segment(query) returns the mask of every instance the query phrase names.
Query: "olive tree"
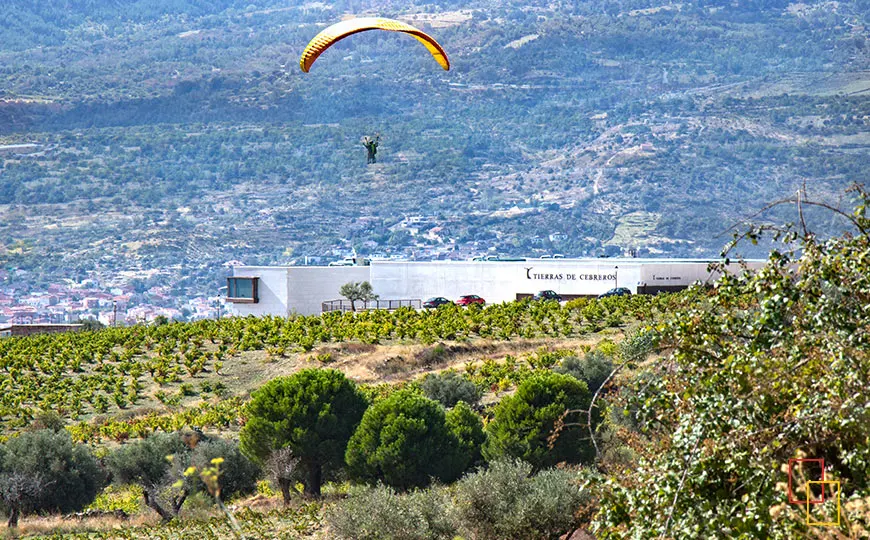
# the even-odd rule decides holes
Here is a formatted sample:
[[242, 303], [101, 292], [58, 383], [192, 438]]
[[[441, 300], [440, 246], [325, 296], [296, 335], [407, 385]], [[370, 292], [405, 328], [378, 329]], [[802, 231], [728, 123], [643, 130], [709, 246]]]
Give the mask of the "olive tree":
[[350, 282], [345, 284], [340, 287], [339, 294], [350, 300], [352, 311], [355, 311], [355, 302], [359, 301], [366, 302], [379, 299], [378, 295], [374, 293], [372, 285], [367, 281], [361, 282]]
[[153, 510], [166, 522], [177, 516], [189, 495], [207, 488], [198, 475], [185, 475], [184, 470], [194, 466], [199, 472], [210, 466], [213, 458], [223, 458], [219, 481], [221, 494], [225, 497], [252, 492], [255, 488], [260, 469], [240, 452], [238, 445], [231, 441], [196, 433], [166, 433], [152, 435], [145, 439], [124, 445], [107, 456], [107, 465], [117, 484], [136, 484], [141, 487], [146, 505]]
[[0, 498], [9, 516], [8, 525], [15, 528], [20, 517], [32, 512], [52, 511], [69, 512], [80, 510], [92, 502], [105, 482], [105, 473], [87, 446], [73, 443], [69, 433], [64, 430], [43, 429], [24, 433], [5, 442], [0, 449]]

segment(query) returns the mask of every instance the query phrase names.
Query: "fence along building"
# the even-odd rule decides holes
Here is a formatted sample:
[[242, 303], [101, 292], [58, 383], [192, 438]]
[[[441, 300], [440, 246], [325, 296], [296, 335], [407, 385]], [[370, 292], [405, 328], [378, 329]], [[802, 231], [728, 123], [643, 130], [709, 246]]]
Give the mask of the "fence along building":
[[[369, 281], [381, 300], [419, 300], [439, 296], [455, 301], [460, 295], [477, 294], [490, 303], [511, 301], [545, 290], [553, 290], [567, 299], [597, 295], [616, 287], [626, 287], [634, 294], [651, 294], [684, 289], [696, 281], [712, 282], [719, 274], [708, 269], [713, 260], [679, 259], [600, 258], [596, 259], [534, 259], [502, 261], [373, 261], [367, 266], [236, 266], [228, 280], [228, 302], [233, 315], [265, 315], [320, 314], [325, 302], [340, 299], [339, 289], [343, 284], [353, 281]], [[762, 267], [766, 261], [754, 260], [743, 263], [751, 270]], [[744, 267], [732, 262], [727, 268], [728, 272], [741, 273]]]

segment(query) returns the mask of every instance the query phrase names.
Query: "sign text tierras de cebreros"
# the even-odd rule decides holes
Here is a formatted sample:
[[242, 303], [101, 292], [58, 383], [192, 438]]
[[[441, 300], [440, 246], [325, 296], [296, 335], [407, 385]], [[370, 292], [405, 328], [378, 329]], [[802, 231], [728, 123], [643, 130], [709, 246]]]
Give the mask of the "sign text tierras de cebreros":
[[613, 281], [617, 278], [615, 274], [604, 274], [572, 273], [533, 273], [533, 267], [525, 267], [527, 279], [534, 280], [573, 280], [578, 281], [582, 280], [587, 281]]

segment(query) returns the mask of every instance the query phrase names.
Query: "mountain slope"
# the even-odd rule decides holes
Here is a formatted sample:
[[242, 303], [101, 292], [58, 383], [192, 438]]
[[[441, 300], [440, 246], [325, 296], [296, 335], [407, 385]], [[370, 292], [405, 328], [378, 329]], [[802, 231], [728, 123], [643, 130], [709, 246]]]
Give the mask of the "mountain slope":
[[[780, 2], [701, 3], [589, 2], [567, 4], [492, 2], [418, 4], [374, 3], [188, 2], [71, 0], [63, 6], [13, 5], [0, 32], [0, 143], [39, 143], [34, 155], [0, 155], [0, 263], [39, 271], [48, 279], [68, 271], [180, 265], [194, 274], [183, 287], [210, 289], [221, 262], [272, 263], [347, 251], [433, 256], [440, 250], [461, 257], [491, 249], [511, 255], [558, 252], [577, 256], [634, 247], [657, 254], [713, 256], [729, 238], [728, 227], [773, 200], [788, 197], [805, 183], [812, 194], [833, 200], [852, 181], [867, 181], [870, 75], [866, 24], [869, 8], [862, 2], [791, 4]], [[305, 43], [325, 25], [348, 14], [393, 16], [428, 29], [446, 47], [454, 69], [443, 73], [421, 47], [407, 36], [369, 32], [343, 41], [323, 55], [307, 76], [295, 64]], [[379, 164], [366, 167], [360, 137], [381, 133]], [[822, 231], [839, 231], [838, 223], [814, 222]], [[423, 226], [402, 222], [405, 215], [423, 216]], [[12, 249], [23, 239], [29, 250]]]

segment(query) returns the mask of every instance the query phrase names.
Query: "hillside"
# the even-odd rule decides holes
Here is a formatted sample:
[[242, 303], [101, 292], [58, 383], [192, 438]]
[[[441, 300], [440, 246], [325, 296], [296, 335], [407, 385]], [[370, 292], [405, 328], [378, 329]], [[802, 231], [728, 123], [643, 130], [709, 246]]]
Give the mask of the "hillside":
[[[70, 0], [62, 5], [15, 2], [0, 18], [0, 144], [37, 143], [35, 154], [0, 156], [0, 264], [37, 272], [39, 280], [132, 268], [173, 268], [180, 293], [213, 292], [226, 259], [267, 265], [320, 257], [326, 262], [355, 248], [361, 253], [464, 257], [490, 250], [506, 255], [613, 253], [632, 246], [652, 255], [714, 256], [729, 238], [728, 226], [756, 212], [767, 202], [791, 196], [804, 183], [816, 197], [833, 200], [849, 182], [867, 180], [870, 78], [866, 3], [856, 1], [791, 4], [784, 2], [699, 3], [593, 2], [566, 4], [473, 1], [467, 5], [353, 2], [289, 4], [272, 0], [201, 2]], [[393, 16], [422, 26], [446, 46], [454, 68], [443, 73], [408, 36], [361, 34], [330, 49], [306, 76], [297, 69], [300, 50], [324, 25], [349, 14]], [[379, 164], [366, 167], [360, 137], [380, 132]], [[841, 224], [819, 220], [818, 229], [836, 234]], [[402, 216], [426, 217], [423, 227], [409, 227]]]

